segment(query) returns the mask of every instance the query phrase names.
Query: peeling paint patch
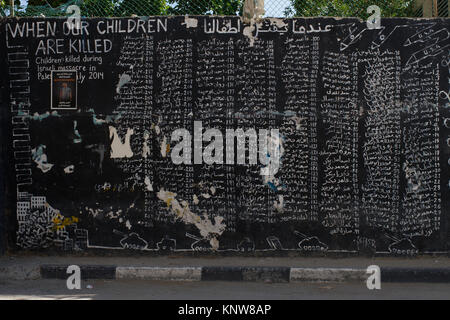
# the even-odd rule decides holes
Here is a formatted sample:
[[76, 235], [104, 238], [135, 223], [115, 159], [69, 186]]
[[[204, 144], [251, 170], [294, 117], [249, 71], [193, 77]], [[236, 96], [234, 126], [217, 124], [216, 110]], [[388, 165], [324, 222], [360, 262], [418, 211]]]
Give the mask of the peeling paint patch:
[[410, 168], [407, 163], [403, 163], [403, 169], [405, 173], [405, 176], [407, 180], [407, 191], [410, 192], [418, 192], [422, 185], [421, 176], [420, 171], [419, 173], [417, 169]]
[[41, 144], [37, 147], [31, 150], [32, 158], [32, 160], [36, 163], [38, 168], [44, 173], [49, 172], [47, 171], [51, 170], [54, 165], [47, 162], [47, 156], [44, 152], [46, 146]]
[[295, 123], [296, 129], [296, 130], [300, 130], [302, 126], [302, 122], [307, 120], [305, 119], [307, 118], [297, 117], [299, 116], [294, 116], [289, 119], [291, 120]]
[[284, 199], [283, 195], [279, 195], [278, 197], [278, 201], [274, 201], [274, 207], [278, 212], [282, 213], [284, 210]]
[[146, 186], [146, 190], [149, 191], [153, 191], [153, 187], [151, 182], [148, 176], [146, 176], [144, 180], [144, 182]]
[[131, 81], [131, 77], [128, 74], [124, 73], [120, 75], [119, 81], [116, 87], [116, 93], [118, 93], [119, 94], [121, 89], [123, 86]]
[[52, 117], [56, 117], [60, 118], [62, 116], [60, 115], [59, 115], [57, 111], [52, 111], [51, 113], [47, 111], [46, 113], [41, 114], [37, 113], [37, 112], [32, 115], [34, 116], [29, 116], [28, 114], [24, 113], [21, 111], [19, 111], [18, 114], [20, 116], [25, 116], [23, 117], [28, 118], [31, 120], [37, 121], [41, 121], [47, 118]]
[[278, 171], [281, 164], [281, 159], [284, 153], [283, 143], [283, 139], [279, 134], [274, 136], [271, 134], [267, 140], [267, 152], [268, 164], [261, 168], [260, 174], [263, 178], [263, 182], [269, 186], [273, 191], [277, 192], [281, 186], [281, 183], [279, 179], [275, 177]]
[[74, 131], [75, 139], [74, 137], [73, 141], [75, 144], [83, 142], [82, 141], [82, 139], [77, 128], [77, 121], [73, 121], [74, 125]]
[[247, 37], [249, 39], [250, 43], [250, 45], [248, 46], [252, 47], [254, 46], [255, 36], [254, 38], [253, 33], [255, 30], [255, 26], [253, 22], [253, 20], [250, 26], [246, 26], [243, 31], [243, 35]]
[[167, 143], [167, 139], [164, 135], [163, 141], [161, 143], [161, 149], [160, 149], [162, 157], [166, 157], [168, 153], [168, 150], [170, 150], [170, 146]]
[[150, 137], [150, 136], [147, 130], [146, 132], [145, 130], [144, 135], [143, 149], [142, 154], [143, 158], [148, 158], [146, 157], [150, 155], [150, 149], [148, 145]]
[[131, 149], [130, 142], [131, 137], [134, 133], [133, 129], [128, 128], [127, 131], [125, 138], [125, 142], [123, 144], [121, 141], [118, 135], [117, 130], [113, 126], [109, 126], [110, 138], [111, 140], [112, 138], [111, 147], [111, 158], [129, 158], [133, 156], [133, 153]]
[[217, 238], [219, 236], [225, 231], [226, 226], [223, 222], [224, 218], [220, 216], [214, 217], [214, 224], [209, 218], [205, 212], [202, 218], [190, 210], [189, 205], [186, 201], [182, 201], [181, 205], [176, 198], [177, 194], [172, 192], [161, 189], [157, 194], [158, 198], [166, 203], [167, 206], [175, 216], [186, 224], [194, 224], [198, 229], [202, 237], [208, 240], [213, 250], [217, 250], [219, 247], [219, 242]]
[[194, 194], [193, 197], [193, 203], [197, 205], [199, 202], [198, 196]]
[[74, 165], [71, 165], [67, 166], [65, 169], [64, 167], [64, 171], [66, 174], [70, 174], [74, 172]]
[[195, 18], [190, 18], [187, 16], [185, 16], [185, 20], [183, 24], [182, 22], [182, 25], [185, 25], [187, 29], [190, 28], [197, 28], [198, 24], [198, 20]]
[[99, 119], [92, 108], [88, 110], [88, 112], [92, 113], [93, 121], [94, 125], [98, 125], [107, 124], [111, 123], [116, 122], [122, 117], [122, 113], [118, 113], [117, 115], [110, 115], [106, 116], [106, 119]]

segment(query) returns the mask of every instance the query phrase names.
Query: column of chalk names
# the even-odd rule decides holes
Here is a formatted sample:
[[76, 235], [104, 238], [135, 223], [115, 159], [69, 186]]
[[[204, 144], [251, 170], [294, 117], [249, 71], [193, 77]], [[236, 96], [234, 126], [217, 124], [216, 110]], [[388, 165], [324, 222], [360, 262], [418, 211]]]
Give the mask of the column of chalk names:
[[154, 164], [153, 159], [155, 150], [154, 145], [152, 142], [156, 133], [155, 126], [157, 119], [153, 114], [153, 82], [154, 70], [153, 66], [154, 60], [154, 39], [151, 37], [147, 37], [144, 43], [146, 56], [145, 57], [146, 65], [144, 66], [145, 74], [145, 78], [143, 81], [146, 85], [147, 90], [145, 91], [146, 107], [143, 114], [144, 126], [142, 154], [144, 165], [143, 189], [145, 193], [144, 202], [145, 221], [140, 222], [146, 226], [154, 226], [149, 220], [151, 220], [155, 211], [155, 195], [153, 187], [154, 179]]
[[359, 230], [359, 218], [356, 200], [358, 193], [355, 170], [357, 171], [358, 129], [358, 115], [359, 109], [354, 100], [354, 93], [356, 89], [354, 78], [355, 71], [351, 56], [330, 52], [326, 52], [323, 57], [322, 66], [322, 77], [323, 93], [320, 110], [323, 124], [324, 143], [321, 147], [320, 155], [323, 178], [319, 192], [320, 198], [320, 213], [323, 226], [329, 229], [330, 234], [337, 235], [357, 234]]
[[150, 127], [152, 107], [152, 96], [153, 86], [152, 82], [153, 46], [152, 37], [126, 35], [123, 41], [117, 63], [118, 71], [114, 98], [116, 105], [114, 111], [116, 122], [109, 125], [110, 138], [112, 142], [110, 155], [127, 176], [128, 191], [138, 191], [144, 184], [145, 176], [151, 174], [145, 169], [146, 165], [143, 156], [146, 140], [147, 128]]
[[317, 102], [318, 94], [317, 90], [318, 84], [319, 56], [320, 56], [319, 49], [319, 37], [314, 36], [312, 41], [311, 60], [310, 85], [309, 112], [308, 122], [310, 127], [309, 133], [310, 141], [309, 145], [310, 159], [309, 169], [310, 181], [310, 189], [311, 205], [310, 210], [311, 220], [317, 220], [318, 216], [318, 151], [317, 128], [317, 117], [318, 113]]
[[398, 52], [366, 52], [360, 53], [358, 59], [361, 72], [364, 76], [361, 84], [362, 88], [365, 114], [364, 115], [364, 139], [362, 148], [364, 169], [364, 176], [361, 189], [362, 193], [362, 212], [364, 221], [371, 227], [392, 231], [396, 231], [399, 213], [400, 154], [401, 135], [400, 120], [400, 108], [396, 102], [399, 101], [399, 67]]
[[157, 221], [164, 221], [173, 220], [174, 211], [171, 206], [173, 199], [185, 204], [192, 202], [193, 192], [193, 171], [192, 162], [184, 163], [174, 163], [171, 158], [171, 150], [177, 142], [171, 143], [172, 133], [178, 129], [185, 129], [191, 132], [192, 121], [193, 55], [193, 48], [192, 39], [175, 39], [171, 40], [161, 40], [156, 43], [156, 77], [155, 81], [156, 95], [154, 114], [156, 119], [155, 142], [158, 149], [155, 153], [155, 183], [158, 187], [157, 212]]
[[[197, 107], [195, 111], [195, 119], [202, 122], [203, 131], [212, 129], [215, 131], [212, 137], [205, 137], [208, 141], [203, 141], [203, 160], [199, 171], [196, 176], [194, 195], [199, 211], [208, 212], [209, 217], [220, 216], [226, 221], [227, 229], [233, 231], [235, 224], [235, 204], [234, 199], [236, 192], [234, 188], [234, 170], [226, 170], [230, 168], [225, 164], [224, 143], [226, 127], [233, 128], [233, 121], [228, 121], [233, 118], [234, 108], [234, 43], [232, 39], [223, 41], [215, 38], [199, 41], [196, 46], [197, 54], [196, 75], [197, 95]], [[217, 149], [212, 146], [224, 146]]]
[[401, 170], [406, 182], [406, 187], [403, 192], [402, 203], [402, 213], [400, 217], [399, 230], [402, 234], [410, 237], [415, 236], [429, 236], [440, 228], [441, 205], [440, 180], [439, 139], [439, 113], [438, 106], [439, 84], [439, 67], [434, 64], [427, 66], [414, 65], [402, 74], [402, 100], [404, 104], [402, 110], [403, 114], [402, 121], [402, 143], [404, 159]]
[[[235, 52], [235, 40], [231, 39], [228, 41], [227, 52], [227, 62], [226, 85], [227, 94], [226, 95], [226, 107], [225, 111], [226, 115], [226, 122], [225, 128], [235, 128]], [[225, 182], [226, 180], [225, 190], [226, 204], [228, 216], [226, 219], [227, 223], [227, 230], [231, 231], [235, 229], [235, 222], [237, 217], [236, 202], [237, 193], [236, 190], [236, 180], [235, 165], [226, 165], [226, 156], [229, 147], [226, 144], [224, 157], [225, 169]]]
[[[270, 40], [258, 40], [250, 47], [248, 40], [237, 40], [236, 45], [237, 54], [236, 59], [236, 114], [236, 127], [243, 130], [247, 137], [252, 136], [257, 138], [260, 129], [268, 130], [270, 136], [270, 129], [275, 128], [276, 120], [275, 110], [276, 96], [276, 89], [274, 55], [274, 43]], [[274, 175], [262, 175], [260, 166], [256, 164], [258, 159], [254, 158], [254, 164], [248, 164], [251, 159], [246, 155], [246, 166], [239, 166], [236, 178], [238, 197], [238, 203], [241, 208], [242, 218], [257, 222], [274, 222], [274, 216], [280, 214], [280, 199], [277, 193], [281, 188], [281, 184]]]
[[313, 152], [317, 152], [316, 114], [316, 82], [318, 62], [318, 52], [311, 50], [311, 40], [306, 35], [301, 38], [289, 38], [285, 40], [286, 54], [282, 60], [281, 69], [285, 95], [283, 122], [281, 129], [281, 134], [284, 138], [284, 154], [280, 177], [286, 189], [282, 191], [284, 203], [282, 220], [317, 221], [317, 199], [313, 205], [312, 201], [317, 195], [317, 169], [317, 154], [313, 155]]

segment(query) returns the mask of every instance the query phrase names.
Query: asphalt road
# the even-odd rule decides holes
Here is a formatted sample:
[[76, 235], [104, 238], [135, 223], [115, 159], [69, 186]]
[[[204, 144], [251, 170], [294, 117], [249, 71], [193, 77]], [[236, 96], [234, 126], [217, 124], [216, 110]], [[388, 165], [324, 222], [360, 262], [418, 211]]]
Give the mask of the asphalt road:
[[241, 300], [245, 299], [258, 300], [265, 300], [270, 299], [279, 300], [336, 299], [426, 299], [450, 299], [450, 284], [414, 283], [388, 283], [382, 284], [381, 290], [368, 290], [364, 283], [268, 283], [246, 282], [178, 282], [156, 281], [94, 280], [82, 281], [82, 290], [68, 290], [65, 281], [61, 280], [43, 280], [9, 281], [0, 281], [0, 300], [21, 299], [122, 299], [170, 300], [174, 299], [185, 300]]

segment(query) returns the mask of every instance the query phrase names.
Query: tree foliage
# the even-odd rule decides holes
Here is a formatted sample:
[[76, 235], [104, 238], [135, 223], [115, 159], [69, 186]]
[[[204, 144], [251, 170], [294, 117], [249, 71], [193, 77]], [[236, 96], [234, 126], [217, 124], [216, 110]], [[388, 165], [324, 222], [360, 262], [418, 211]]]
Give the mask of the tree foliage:
[[168, 7], [165, 0], [123, 0], [116, 6], [115, 13], [116, 16], [130, 16], [133, 14], [140, 16], [162, 15], [166, 13]]
[[5, 16], [6, 16], [6, 12], [7, 8], [6, 2], [4, 0], [0, 0], [0, 17]]
[[372, 5], [377, 5], [381, 10], [381, 17], [401, 17], [412, 16], [414, 0], [290, 0], [291, 4], [285, 11], [286, 16], [303, 16], [307, 17], [314, 16], [356, 17], [366, 20], [371, 14], [367, 13], [367, 8]]
[[[78, 4], [81, 9], [81, 15], [85, 17], [94, 17], [128, 16], [135, 15], [140, 16], [163, 15], [205, 15], [209, 14], [220, 15], [236, 15], [241, 13], [244, 0], [28, 0], [28, 6], [24, 15], [37, 16], [41, 14], [48, 16], [68, 15], [64, 12], [69, 4]], [[285, 11], [285, 16], [303, 16], [307, 17], [318, 16], [357, 17], [366, 20], [371, 14], [367, 14], [367, 8], [372, 5], [380, 6], [382, 17], [397, 17], [414, 16], [413, 4], [415, 0], [290, 0], [290, 5]], [[5, 15], [9, 10], [9, 0], [0, 0], [0, 15]], [[20, 0], [16, 0], [16, 11], [20, 7]]]
[[28, 5], [33, 6], [44, 6], [49, 5], [54, 8], [57, 7], [66, 2], [66, 0], [28, 0]]
[[168, 11], [169, 14], [180, 15], [203, 15], [207, 14], [222, 15], [236, 15], [242, 7], [243, 0], [167, 0], [171, 5]]
[[166, 0], [28, 0], [27, 11], [28, 15], [37, 15], [42, 14], [45, 16], [65, 16], [67, 7], [72, 4], [78, 5], [80, 8], [82, 17], [103, 17], [128, 16], [135, 15], [140, 16], [163, 15], [167, 13], [168, 6], [167, 5]]
[[[11, 0], [0, 0], [0, 17], [5, 17], [10, 15], [10, 10]], [[19, 10], [23, 9], [21, 5], [21, 4], [20, 0], [14, 0], [14, 6], [15, 10]]]

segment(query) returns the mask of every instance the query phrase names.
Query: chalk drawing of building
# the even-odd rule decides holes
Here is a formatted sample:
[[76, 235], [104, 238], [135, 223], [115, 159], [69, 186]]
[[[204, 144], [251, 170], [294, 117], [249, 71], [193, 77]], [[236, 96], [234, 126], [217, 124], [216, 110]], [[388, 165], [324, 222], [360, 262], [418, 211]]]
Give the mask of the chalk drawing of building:
[[50, 239], [53, 246], [59, 249], [67, 251], [76, 250], [85, 250], [88, 246], [88, 231], [84, 229], [79, 229], [76, 220], [71, 221], [69, 225], [61, 224], [65, 218], [58, 209], [53, 208], [47, 201], [46, 196], [36, 196], [26, 192], [19, 192], [17, 198], [17, 220], [19, 225], [18, 236], [18, 244], [27, 248], [33, 248], [37, 244], [41, 244], [44, 239]]

